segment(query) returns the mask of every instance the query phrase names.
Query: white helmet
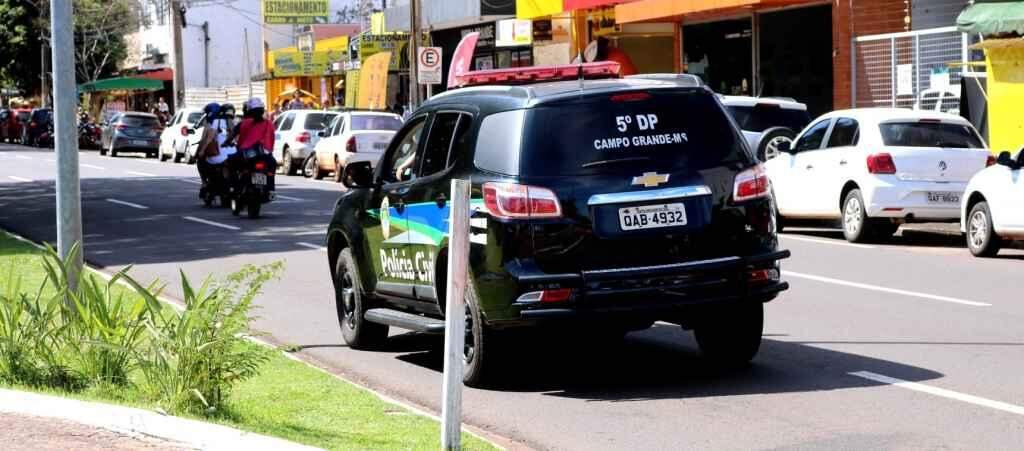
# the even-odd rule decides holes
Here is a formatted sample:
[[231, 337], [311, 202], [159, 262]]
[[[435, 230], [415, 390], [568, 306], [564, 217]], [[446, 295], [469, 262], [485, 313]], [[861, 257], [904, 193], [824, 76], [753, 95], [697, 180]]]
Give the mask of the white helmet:
[[246, 105], [247, 109], [266, 108], [263, 102], [260, 98], [254, 97], [246, 101]]

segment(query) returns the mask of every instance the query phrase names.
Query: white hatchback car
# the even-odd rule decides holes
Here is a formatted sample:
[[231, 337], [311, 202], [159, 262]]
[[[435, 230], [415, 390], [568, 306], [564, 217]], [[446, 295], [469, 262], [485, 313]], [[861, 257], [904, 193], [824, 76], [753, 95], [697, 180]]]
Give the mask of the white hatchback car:
[[961, 117], [942, 113], [901, 109], [854, 109], [829, 113], [818, 118], [797, 137], [792, 146], [784, 145], [779, 156], [766, 162], [765, 166], [775, 195], [779, 225], [785, 219], [841, 219], [846, 240], [856, 242], [891, 236], [903, 222], [956, 221], [960, 216], [959, 206], [967, 183], [973, 175], [994, 162], [983, 140], [971, 124]]
[[273, 154], [279, 165], [279, 171], [284, 174], [294, 175], [308, 156], [312, 152], [320, 138], [318, 132], [325, 130], [338, 113], [329, 111], [317, 110], [290, 110], [284, 112], [274, 120], [275, 136]]
[[797, 133], [810, 123], [811, 118], [808, 113], [806, 105], [790, 98], [735, 96], [720, 96], [721, 101], [740, 128], [751, 150], [755, 151], [759, 160], [766, 161], [778, 156], [778, 145], [784, 142], [792, 144]]
[[340, 182], [342, 169], [350, 163], [360, 161], [369, 161], [374, 168], [397, 130], [401, 128], [403, 122], [400, 116], [391, 113], [367, 111], [342, 112], [321, 134], [322, 138], [315, 148], [315, 152], [308, 166], [307, 175], [319, 179], [329, 172], [334, 172], [336, 181]]
[[961, 230], [966, 233], [968, 248], [974, 256], [984, 257], [996, 255], [1002, 246], [1004, 240], [1024, 240], [1024, 168], [1024, 149], [1022, 149], [1014, 160], [1008, 152], [1001, 153], [996, 164], [976, 174], [968, 183], [962, 205]]
[[191, 144], [197, 145], [202, 133], [196, 134], [189, 134], [187, 130], [194, 127], [204, 115], [202, 109], [196, 108], [182, 108], [176, 113], [168, 123], [161, 135], [159, 151], [159, 157], [160, 161], [165, 161], [172, 158], [175, 162], [179, 162], [185, 156]]

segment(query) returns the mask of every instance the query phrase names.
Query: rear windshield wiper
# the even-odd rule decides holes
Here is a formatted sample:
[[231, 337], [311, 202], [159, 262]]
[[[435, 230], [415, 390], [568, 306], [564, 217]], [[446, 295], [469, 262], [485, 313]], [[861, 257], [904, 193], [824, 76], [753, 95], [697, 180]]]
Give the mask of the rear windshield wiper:
[[582, 167], [587, 168], [605, 165], [609, 164], [622, 163], [644, 161], [649, 161], [652, 159], [649, 157], [639, 156], [641, 157], [631, 157], [616, 159], [612, 159], [595, 161], [583, 164]]

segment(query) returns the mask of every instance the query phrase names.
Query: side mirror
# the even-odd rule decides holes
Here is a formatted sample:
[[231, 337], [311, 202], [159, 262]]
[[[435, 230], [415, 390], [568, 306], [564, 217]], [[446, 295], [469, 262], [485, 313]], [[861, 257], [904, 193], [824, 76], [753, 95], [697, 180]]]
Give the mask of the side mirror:
[[345, 187], [350, 189], [359, 188], [371, 188], [374, 184], [374, 176], [371, 163], [367, 161], [360, 161], [351, 163], [345, 166], [342, 176], [342, 182]]
[[780, 142], [777, 146], [779, 152], [789, 153], [792, 152], [792, 143], [790, 142]]
[[1015, 162], [1011, 156], [1010, 151], [1002, 151], [998, 156], [996, 162], [999, 165], [1005, 166], [1013, 168], [1015, 166]]
[[322, 138], [327, 136], [326, 131], [320, 130], [322, 131], [317, 132], [317, 136]]

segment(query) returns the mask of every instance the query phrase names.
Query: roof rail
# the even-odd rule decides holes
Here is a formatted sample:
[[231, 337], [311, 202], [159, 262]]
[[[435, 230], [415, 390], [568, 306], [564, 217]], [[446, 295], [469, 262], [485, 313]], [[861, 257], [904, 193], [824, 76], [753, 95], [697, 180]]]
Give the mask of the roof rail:
[[692, 87], [697, 87], [704, 86], [704, 82], [699, 76], [691, 74], [663, 73], [651, 73], [649, 74], [641, 74], [628, 76], [625, 78], [636, 79], [642, 79], [675, 82], [683, 86]]

